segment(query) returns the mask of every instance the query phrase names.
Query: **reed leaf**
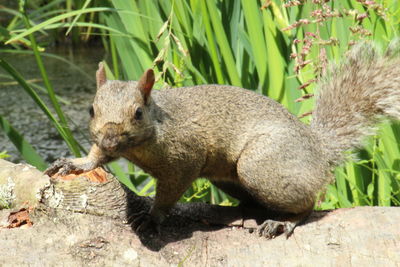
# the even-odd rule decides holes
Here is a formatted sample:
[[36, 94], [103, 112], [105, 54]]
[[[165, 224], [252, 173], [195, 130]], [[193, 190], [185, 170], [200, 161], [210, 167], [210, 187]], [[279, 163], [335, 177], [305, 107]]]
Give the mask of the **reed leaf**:
[[97, 12], [114, 11], [114, 9], [103, 7], [98, 7], [94, 8], [88, 8], [84, 10], [78, 10], [74, 11], [53, 17], [47, 20], [32, 27], [30, 27], [23, 32], [19, 34], [13, 36], [8, 40], [4, 44], [9, 44], [14, 42], [33, 33], [43, 29], [45, 27], [52, 24], [63, 20], [67, 18], [73, 17], [81, 14], [93, 12]]
[[0, 127], [17, 149], [20, 153], [23, 159], [28, 163], [34, 166], [38, 169], [42, 171], [46, 169], [47, 165], [43, 159], [36, 151], [24, 138], [5, 118], [0, 115]]

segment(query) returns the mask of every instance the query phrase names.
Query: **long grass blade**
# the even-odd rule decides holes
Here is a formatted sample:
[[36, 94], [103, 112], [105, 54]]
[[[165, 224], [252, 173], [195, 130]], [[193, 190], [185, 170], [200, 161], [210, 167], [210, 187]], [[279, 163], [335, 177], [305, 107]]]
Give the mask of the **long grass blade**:
[[[74, 26], [80, 17], [83, 13], [79, 13], [81, 14], [78, 14], [70, 24], [69, 28], [68, 29], [65, 34], [66, 35], [68, 35], [71, 30]], [[91, 0], [86, 0], [84, 4], [81, 9], [82, 10], [86, 9], [89, 4], [90, 4]]]
[[43, 159], [35, 150], [24, 138], [5, 118], [0, 115], [0, 127], [8, 137], [20, 153], [23, 159], [28, 163], [34, 166], [38, 169], [42, 171], [47, 168], [47, 165]]
[[221, 53], [224, 63], [225, 67], [227, 70], [231, 84], [238, 86], [243, 86], [236, 67], [235, 60], [224, 29], [221, 23], [221, 18], [217, 10], [216, 3], [211, 0], [206, 0], [207, 6], [211, 21], [219, 48], [219, 52]]
[[[48, 95], [55, 110], [61, 123], [64, 127], [64, 132], [68, 140], [67, 144], [72, 152], [73, 152], [75, 156], [79, 157], [81, 155], [79, 147], [76, 141], [72, 135], [72, 133], [68, 127], [67, 120], [57, 100], [52, 84], [51, 84], [45, 68], [37, 46], [35, 37], [31, 33], [29, 36], [32, 46], [36, 61], [43, 79], [46, 88], [48, 93]], [[20, 1], [20, 11], [23, 16], [23, 18], [26, 28], [31, 28], [29, 20], [25, 12], [24, 5], [24, 1]]]
[[78, 10], [67, 13], [53, 17], [43, 22], [32, 27], [21, 33], [14, 36], [7, 41], [6, 40], [5, 44], [9, 44], [29, 35], [44, 28], [44, 27], [71, 17], [77, 16], [77, 15], [86, 13], [95, 12], [115, 11], [115, 10], [111, 8], [102, 7], [99, 7], [95, 8], [88, 8], [84, 10]]

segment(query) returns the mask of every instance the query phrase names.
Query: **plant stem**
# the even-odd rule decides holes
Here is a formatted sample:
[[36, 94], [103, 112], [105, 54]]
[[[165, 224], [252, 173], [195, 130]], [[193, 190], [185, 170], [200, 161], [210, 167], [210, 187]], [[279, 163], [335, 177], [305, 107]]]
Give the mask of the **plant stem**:
[[[67, 138], [65, 140], [72, 153], [77, 157], [80, 157], [81, 154], [78, 146], [68, 126], [67, 120], [57, 100], [52, 86], [49, 79], [41, 57], [41, 56], [34, 36], [32, 32], [29, 36], [36, 61], [45, 85], [48, 95], [53, 106], [56, 112], [64, 131]], [[30, 23], [25, 11], [25, 0], [20, 0], [19, 5], [19, 10], [22, 15], [23, 20], [27, 29], [31, 27]]]

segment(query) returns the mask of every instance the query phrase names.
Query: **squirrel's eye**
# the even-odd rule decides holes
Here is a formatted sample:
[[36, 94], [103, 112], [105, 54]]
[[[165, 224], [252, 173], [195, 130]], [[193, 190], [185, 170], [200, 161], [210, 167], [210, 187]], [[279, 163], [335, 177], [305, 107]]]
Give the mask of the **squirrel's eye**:
[[137, 120], [141, 120], [143, 115], [143, 112], [141, 108], [139, 107], [138, 107], [135, 112], [135, 119]]
[[89, 109], [89, 113], [91, 118], [95, 117], [94, 116], [94, 109], [92, 105]]

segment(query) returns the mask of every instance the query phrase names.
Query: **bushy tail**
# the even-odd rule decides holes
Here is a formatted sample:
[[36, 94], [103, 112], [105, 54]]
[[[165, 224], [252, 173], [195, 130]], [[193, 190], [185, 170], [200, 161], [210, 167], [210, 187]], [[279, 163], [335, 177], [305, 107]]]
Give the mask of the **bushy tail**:
[[338, 65], [332, 65], [318, 84], [318, 95], [311, 125], [312, 129], [321, 140], [325, 149], [327, 158], [332, 164], [339, 164], [344, 158], [343, 152], [361, 145], [362, 138], [375, 133], [374, 125], [384, 118], [400, 119], [400, 40], [392, 41], [386, 52], [382, 54], [371, 43], [364, 43], [357, 45], [349, 51], [342, 63]]

